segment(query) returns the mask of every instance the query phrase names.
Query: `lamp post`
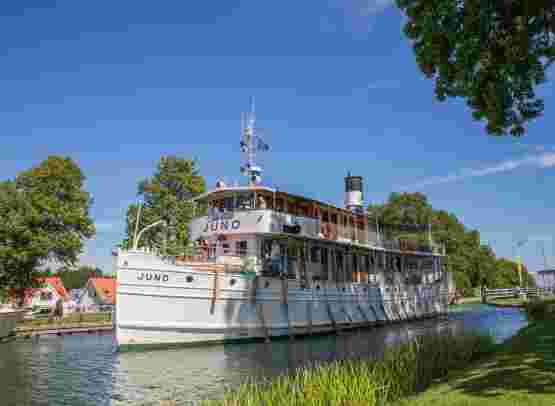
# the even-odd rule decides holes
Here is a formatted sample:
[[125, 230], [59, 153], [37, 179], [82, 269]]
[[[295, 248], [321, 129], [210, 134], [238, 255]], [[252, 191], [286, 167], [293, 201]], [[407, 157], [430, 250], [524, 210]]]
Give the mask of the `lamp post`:
[[138, 233], [134, 239], [133, 248], [133, 250], [137, 250], [138, 246], [138, 243], [142, 234], [149, 229], [161, 224], [165, 224], [165, 221], [163, 220], [159, 220], [149, 225], [144, 228]]

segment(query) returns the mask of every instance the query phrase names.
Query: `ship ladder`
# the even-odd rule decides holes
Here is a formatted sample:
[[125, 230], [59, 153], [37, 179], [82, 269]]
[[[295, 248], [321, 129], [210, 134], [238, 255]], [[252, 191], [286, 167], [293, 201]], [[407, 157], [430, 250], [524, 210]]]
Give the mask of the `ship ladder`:
[[214, 314], [215, 310], [215, 305], [217, 300], [220, 296], [221, 291], [220, 293], [219, 274], [219, 270], [215, 268], [213, 275], [213, 283], [212, 296], [211, 301], [210, 314]]
[[288, 281], [287, 277], [282, 277], [281, 282], [281, 300], [285, 313], [287, 317], [287, 323], [288, 335], [291, 340], [295, 339], [294, 338], [294, 335], [292, 330], [290, 317], [289, 313], [288, 298]]
[[259, 278], [258, 274], [252, 282], [252, 286], [251, 295], [250, 299], [252, 304], [254, 305], [258, 320], [262, 326], [262, 328], [264, 335], [265, 342], [268, 343], [270, 342], [270, 338], [267, 325], [265, 319], [263, 311], [263, 307], [261, 302], [257, 301], [257, 297], [258, 287], [260, 280], [260, 276]]

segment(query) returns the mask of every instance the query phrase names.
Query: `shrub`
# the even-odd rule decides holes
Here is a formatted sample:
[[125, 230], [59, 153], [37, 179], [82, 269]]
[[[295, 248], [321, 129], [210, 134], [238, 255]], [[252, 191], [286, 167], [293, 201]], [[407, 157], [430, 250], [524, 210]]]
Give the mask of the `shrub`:
[[526, 303], [525, 304], [525, 309], [528, 317], [534, 320], [555, 319], [555, 299], [542, 300], [541, 298], [536, 300], [532, 300]]
[[325, 365], [301, 368], [292, 375], [246, 383], [237, 390], [226, 394], [222, 400], [204, 402], [205, 406], [241, 406], [254, 405], [261, 406], [284, 405], [358, 405], [373, 406], [395, 401], [403, 397], [425, 389], [435, 380], [444, 376], [452, 369], [465, 367], [469, 362], [491, 352], [495, 347], [492, 337], [473, 334], [458, 336], [448, 334], [422, 336], [388, 351], [381, 360], [354, 360], [338, 361]]

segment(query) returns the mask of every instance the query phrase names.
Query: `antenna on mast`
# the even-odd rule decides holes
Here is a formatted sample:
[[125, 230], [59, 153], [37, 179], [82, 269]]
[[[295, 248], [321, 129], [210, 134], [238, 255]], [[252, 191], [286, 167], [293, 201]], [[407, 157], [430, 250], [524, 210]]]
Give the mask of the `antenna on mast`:
[[269, 151], [269, 146], [261, 138], [255, 126], [256, 119], [255, 114], [255, 106], [254, 97], [251, 97], [251, 109], [250, 113], [242, 114], [242, 137], [240, 143], [241, 151], [245, 156], [244, 163], [241, 167], [241, 174], [248, 177], [249, 186], [254, 186], [261, 183], [261, 176], [262, 168], [256, 165], [256, 151]]

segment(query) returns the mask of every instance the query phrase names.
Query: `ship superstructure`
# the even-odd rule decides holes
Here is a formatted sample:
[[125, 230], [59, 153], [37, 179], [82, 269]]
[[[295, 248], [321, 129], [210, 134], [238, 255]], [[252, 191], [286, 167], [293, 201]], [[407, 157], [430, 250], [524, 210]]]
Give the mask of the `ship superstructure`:
[[216, 188], [193, 199], [195, 214], [190, 226], [190, 238], [198, 247], [193, 255], [167, 259], [147, 248], [117, 251], [118, 286], [116, 318], [116, 332], [119, 345], [214, 342], [252, 338], [270, 339], [277, 336], [291, 336], [336, 331], [343, 329], [440, 315], [445, 313], [452, 281], [446, 269], [443, 249], [434, 243], [430, 232], [426, 244], [400, 238], [390, 238], [381, 228], [377, 219], [369, 217], [364, 208], [362, 177], [349, 174], [345, 179], [345, 209], [262, 185], [262, 168], [256, 164], [256, 152], [268, 150], [268, 146], [257, 133], [253, 108], [244, 119], [240, 146], [245, 159], [240, 171], [248, 178], [245, 186], [230, 186], [218, 181]]

